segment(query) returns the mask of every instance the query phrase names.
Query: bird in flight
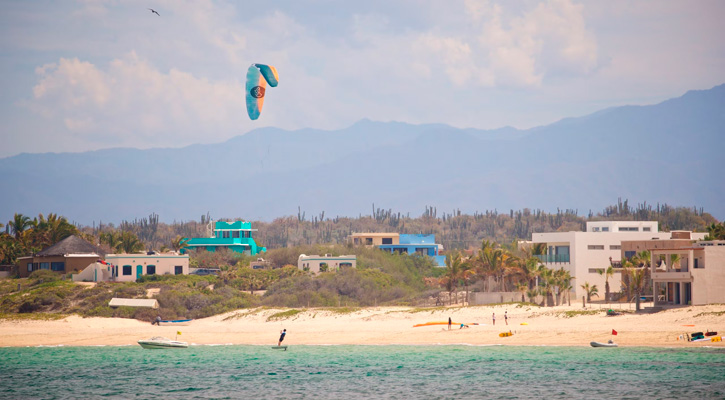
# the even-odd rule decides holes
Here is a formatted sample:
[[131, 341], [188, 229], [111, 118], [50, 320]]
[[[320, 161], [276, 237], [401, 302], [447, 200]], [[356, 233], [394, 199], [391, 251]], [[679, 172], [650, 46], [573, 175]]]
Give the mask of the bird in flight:
[[150, 10], [150, 11], [158, 16], [160, 16], [160, 15], [156, 10], [149, 8], [147, 9]]

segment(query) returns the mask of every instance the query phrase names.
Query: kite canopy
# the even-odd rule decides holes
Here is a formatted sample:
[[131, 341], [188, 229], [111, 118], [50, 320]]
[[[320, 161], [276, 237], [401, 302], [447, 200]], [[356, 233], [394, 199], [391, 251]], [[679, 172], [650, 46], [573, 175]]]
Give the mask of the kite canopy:
[[246, 101], [247, 111], [250, 119], [254, 120], [258, 119], [262, 110], [267, 83], [272, 87], [278, 86], [278, 74], [275, 67], [262, 64], [252, 64], [248, 69], [247, 73], [246, 88]]

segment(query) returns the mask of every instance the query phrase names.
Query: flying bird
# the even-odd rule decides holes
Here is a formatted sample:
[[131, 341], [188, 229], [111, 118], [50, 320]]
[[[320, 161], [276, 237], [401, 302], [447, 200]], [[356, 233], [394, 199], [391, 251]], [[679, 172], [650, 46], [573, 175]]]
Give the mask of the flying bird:
[[160, 14], [156, 11], [154, 9], [148, 8], [149, 11], [150, 9], [150, 11], [158, 16], [160, 16]]

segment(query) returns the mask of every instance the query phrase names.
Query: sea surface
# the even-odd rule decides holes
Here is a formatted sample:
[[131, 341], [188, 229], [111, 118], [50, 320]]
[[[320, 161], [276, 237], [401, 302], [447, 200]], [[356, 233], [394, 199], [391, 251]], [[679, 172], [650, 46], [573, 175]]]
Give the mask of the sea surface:
[[139, 346], [105, 347], [48, 347], [0, 348], [0, 399], [73, 399], [86, 398], [137, 399], [371, 399], [559, 399], [725, 399], [725, 348], [643, 348], [533, 347], [441, 345], [437, 346], [291, 346], [287, 351], [273, 350], [270, 346], [200, 345], [182, 349], [148, 350]]

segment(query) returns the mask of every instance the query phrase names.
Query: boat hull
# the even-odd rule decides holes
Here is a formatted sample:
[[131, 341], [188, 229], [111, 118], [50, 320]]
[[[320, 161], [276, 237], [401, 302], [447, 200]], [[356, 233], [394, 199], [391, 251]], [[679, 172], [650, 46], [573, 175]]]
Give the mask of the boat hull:
[[154, 339], [147, 340], [139, 340], [138, 343], [142, 348], [147, 349], [163, 349], [184, 348], [188, 348], [188, 343], [184, 342], [168, 340]]
[[593, 347], [617, 347], [619, 346], [615, 343], [604, 343], [591, 341], [590, 344]]
[[165, 320], [159, 321], [159, 325], [162, 326], [189, 326], [192, 320], [188, 319], [189, 320]]

